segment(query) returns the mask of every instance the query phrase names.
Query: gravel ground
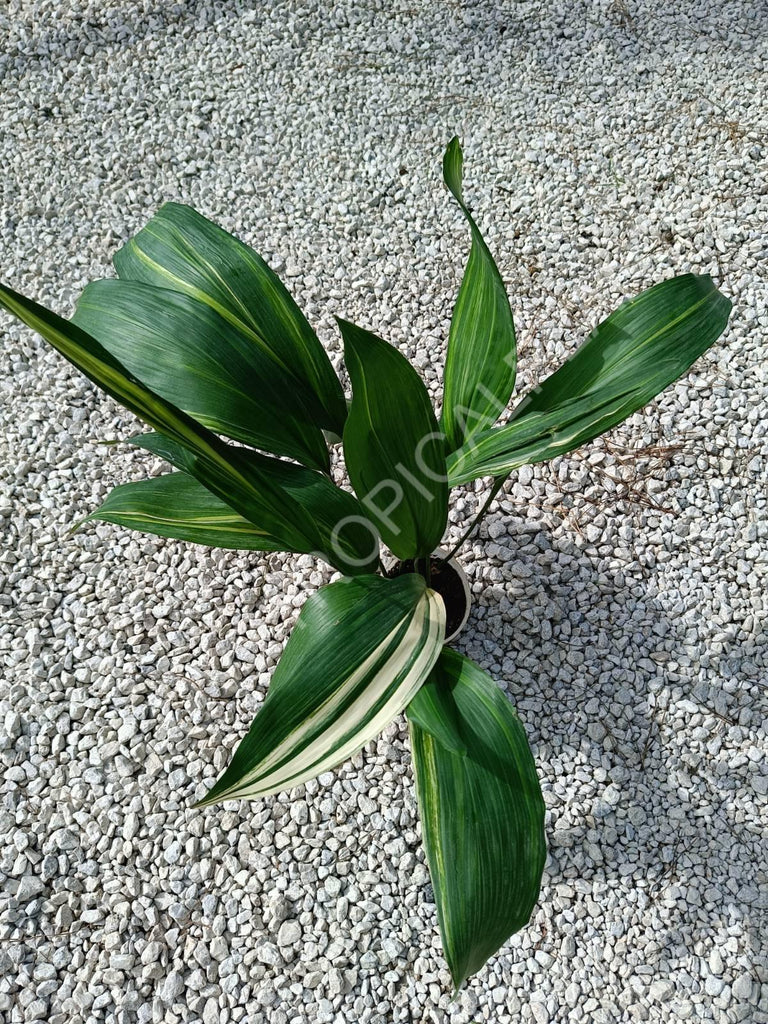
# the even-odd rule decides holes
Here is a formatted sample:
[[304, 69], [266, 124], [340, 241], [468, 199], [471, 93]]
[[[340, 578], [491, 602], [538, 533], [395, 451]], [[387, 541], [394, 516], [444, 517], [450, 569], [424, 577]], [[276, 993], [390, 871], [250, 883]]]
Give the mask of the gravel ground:
[[[719, 344], [648, 410], [576, 455], [518, 473], [464, 560], [477, 602], [460, 646], [503, 682], [530, 731], [547, 797], [550, 856], [535, 917], [452, 1003], [419, 834], [406, 733], [401, 720], [352, 762], [287, 796], [199, 811], [189, 808], [220, 769], [257, 708], [300, 605], [331, 573], [307, 557], [250, 557], [148, 538], [103, 525], [67, 531], [117, 483], [158, 470], [149, 455], [97, 446], [97, 438], [129, 436], [136, 423], [33, 336], [2, 316], [1, 386], [0, 743], [0, 1020], [57, 1024], [387, 1022], [768, 1021], [766, 659], [768, 440], [766, 436], [766, 5], [750, 2], [409, 2], [307, 3], [11, 0], [0, 8], [0, 277], [67, 314], [85, 281], [110, 274], [111, 253], [168, 198], [188, 202], [251, 242], [285, 278], [338, 363], [341, 351], [332, 316], [341, 313], [397, 342], [418, 365], [437, 398], [451, 307], [469, 239], [439, 179], [439, 157], [454, 132], [465, 141], [467, 192], [513, 296], [525, 387], [556, 363], [621, 299], [678, 271], [711, 272], [735, 302], [730, 329]], [[484, 494], [456, 492], [453, 534]]]

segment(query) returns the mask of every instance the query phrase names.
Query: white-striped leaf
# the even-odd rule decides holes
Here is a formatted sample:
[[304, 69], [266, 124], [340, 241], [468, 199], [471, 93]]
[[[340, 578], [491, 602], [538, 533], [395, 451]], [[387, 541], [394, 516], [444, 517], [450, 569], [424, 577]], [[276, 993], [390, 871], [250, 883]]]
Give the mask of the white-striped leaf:
[[[379, 559], [380, 541], [375, 526], [364, 514], [362, 507], [353, 494], [337, 486], [325, 475], [290, 462], [277, 460], [247, 449], [239, 449], [239, 454], [245, 463], [269, 475], [274, 484], [281, 487], [286, 499], [295, 502], [312, 516], [315, 535], [315, 552], [320, 553], [347, 575], [362, 575], [375, 570]], [[186, 474], [194, 471], [194, 460], [184, 448], [158, 433], [146, 433], [126, 439], [128, 443], [155, 454]], [[280, 534], [271, 534], [268, 526], [254, 518], [253, 525], [265, 539], [263, 550], [286, 550]]]
[[414, 573], [391, 580], [372, 575], [345, 579], [329, 585], [307, 600], [270, 684], [267, 696], [249, 731], [234, 754], [231, 764], [199, 805], [225, 799], [258, 797], [288, 790], [342, 763], [378, 734], [405, 708], [429, 673], [440, 652], [445, 632], [445, 609], [441, 598]]
[[99, 508], [85, 518], [82, 523], [98, 520], [159, 536], [222, 548], [246, 550], [272, 551], [281, 549], [280, 543], [257, 528], [186, 473], [175, 472], [156, 477], [120, 485], [114, 488]]
[[513, 412], [510, 423], [480, 433], [448, 458], [450, 484], [455, 485], [483, 476], [505, 476], [516, 468], [564, 454], [607, 431], [641, 408], [681, 375], [715, 342], [726, 327], [732, 303], [718, 291], [710, 277], [687, 274], [657, 284], [623, 305], [597, 326], [585, 343], [557, 371], [530, 392]]
[[462, 654], [445, 647], [425, 686], [442, 690], [436, 705], [452, 705], [451, 717], [467, 750], [463, 755], [447, 748], [432, 732], [425, 731], [408, 713], [422, 831], [436, 902], [444, 952], [457, 990], [466, 978], [478, 971], [514, 932], [526, 925], [538, 897], [546, 853], [543, 825], [545, 809], [530, 748], [523, 728], [511, 704], [491, 678]]
[[516, 370], [516, 343], [513, 319], [506, 290], [494, 260], [463, 198], [463, 155], [459, 140], [455, 137], [448, 145], [443, 162], [444, 181], [460, 207], [470, 227], [472, 239], [471, 250], [452, 316], [444, 377], [444, 399], [441, 426], [447, 437], [447, 451], [454, 451], [477, 434], [492, 426], [508, 403], [514, 387]]
[[610, 428], [604, 424], [615, 425], [635, 411], [633, 391], [617, 394], [610, 388], [592, 392], [586, 396], [563, 400], [554, 411], [533, 411], [505, 425], [478, 435], [466, 445], [447, 457], [449, 484], [454, 486], [474, 480], [479, 476], [504, 477], [517, 468], [547, 460], [572, 450]]
[[[230, 446], [178, 408], [155, 393], [133, 375], [93, 337], [73, 323], [14, 291], [0, 285], [0, 305], [36, 331], [99, 387], [185, 452], [183, 469], [236, 511], [280, 542], [284, 550], [320, 554], [341, 571], [361, 572], [360, 557], [348, 560], [346, 546], [334, 543], [328, 548], [310, 511], [282, 486], [283, 467], [289, 464], [255, 452]], [[371, 553], [370, 535], [366, 540], [363, 556], [375, 564], [378, 552]]]
[[136, 281], [186, 294], [215, 310], [255, 349], [293, 382], [293, 398], [307, 409], [316, 425], [341, 434], [346, 414], [343, 392], [329, 359], [316, 335], [281, 281], [254, 250], [188, 206], [167, 202], [140, 232], [115, 254], [114, 263], [120, 279]]
[[271, 453], [290, 457], [315, 468], [329, 469], [328, 450], [321, 430], [303, 404], [292, 375], [209, 305], [181, 292], [129, 280], [113, 279], [89, 283], [78, 301], [72, 321], [94, 337], [139, 380], [213, 431]]

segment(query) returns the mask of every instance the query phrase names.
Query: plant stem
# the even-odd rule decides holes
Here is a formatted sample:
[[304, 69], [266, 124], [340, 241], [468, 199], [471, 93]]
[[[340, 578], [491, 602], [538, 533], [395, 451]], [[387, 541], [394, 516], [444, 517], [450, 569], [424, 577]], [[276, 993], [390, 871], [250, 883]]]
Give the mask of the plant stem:
[[480, 523], [488, 511], [493, 501], [505, 482], [506, 477], [500, 477], [495, 480], [490, 493], [480, 510], [471, 523], [469, 527], [450, 551], [443, 561], [449, 561], [458, 551]]
[[431, 581], [431, 556], [427, 556], [425, 559], [425, 567], [424, 576], [427, 586], [429, 586]]

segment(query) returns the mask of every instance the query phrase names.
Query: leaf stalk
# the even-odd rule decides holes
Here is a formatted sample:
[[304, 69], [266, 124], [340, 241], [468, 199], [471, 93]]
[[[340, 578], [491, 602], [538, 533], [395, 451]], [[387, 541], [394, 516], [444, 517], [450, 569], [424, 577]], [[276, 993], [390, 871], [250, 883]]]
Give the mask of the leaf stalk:
[[468, 528], [445, 557], [440, 562], [446, 562], [453, 558], [473, 532], [480, 524], [489, 510], [492, 503], [503, 486], [507, 477], [500, 477], [495, 480], [490, 493], [488, 497], [475, 517]]

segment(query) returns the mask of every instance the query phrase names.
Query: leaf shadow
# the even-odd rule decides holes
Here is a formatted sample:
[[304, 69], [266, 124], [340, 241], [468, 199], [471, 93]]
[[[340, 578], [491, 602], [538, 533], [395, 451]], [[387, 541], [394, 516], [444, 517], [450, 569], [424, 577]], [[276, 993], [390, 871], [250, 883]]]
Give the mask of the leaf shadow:
[[[506, 543], [483, 543], [484, 563], [477, 576], [485, 585], [458, 646], [499, 680], [520, 714], [532, 743], [548, 805], [547, 833], [550, 852], [540, 905], [544, 919], [552, 919], [552, 897], [557, 887], [573, 888], [573, 904], [620, 887], [628, 904], [606, 912], [605, 928], [624, 929], [627, 910], [655, 923], [655, 959], [662, 968], [682, 954], [681, 931], [689, 944], [713, 947], [739, 922], [752, 956], [758, 954], [768, 921], [764, 870], [768, 845], [756, 822], [753, 763], [742, 752], [758, 745], [762, 712], [753, 692], [758, 670], [750, 636], [710, 644], [695, 606], [676, 612], [661, 591], [658, 572], [609, 571], [596, 549], [573, 543], [560, 545], [544, 518], [516, 523], [498, 514], [486, 523], [500, 522], [522, 542], [516, 552]], [[537, 555], [552, 558], [544, 574]]]

